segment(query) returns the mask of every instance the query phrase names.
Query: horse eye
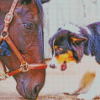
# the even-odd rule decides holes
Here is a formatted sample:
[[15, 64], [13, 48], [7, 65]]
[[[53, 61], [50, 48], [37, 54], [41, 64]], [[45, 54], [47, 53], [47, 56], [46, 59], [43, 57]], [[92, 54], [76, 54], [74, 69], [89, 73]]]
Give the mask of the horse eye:
[[27, 29], [31, 30], [32, 26], [32, 24], [30, 23], [26, 23], [28, 24], [24, 24], [24, 27]]

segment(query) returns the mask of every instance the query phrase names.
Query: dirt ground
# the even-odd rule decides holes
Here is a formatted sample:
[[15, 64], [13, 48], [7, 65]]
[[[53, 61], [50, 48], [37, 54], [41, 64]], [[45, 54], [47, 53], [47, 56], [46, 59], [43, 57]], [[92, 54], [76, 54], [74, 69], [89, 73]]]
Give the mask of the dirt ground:
[[[78, 75], [76, 70], [71, 68], [68, 68], [66, 71], [66, 73], [61, 72], [59, 69], [52, 69], [48, 67], [46, 70], [46, 75], [47, 73], [46, 78], [45, 84], [44, 86], [40, 92], [38, 97], [37, 100], [78, 100], [77, 97], [78, 96], [72, 95], [73, 96], [62, 94], [64, 93], [64, 89], [72, 88], [74, 82], [74, 85], [77, 84], [78, 78], [80, 78], [76, 76]], [[23, 97], [21, 97], [18, 93], [16, 89], [16, 83], [15, 81], [12, 77], [4, 81], [1, 81], [0, 84], [0, 100], [24, 100]], [[47, 63], [48, 64], [49, 64], [48, 60]], [[65, 80], [66, 78], [67, 80], [67, 81]], [[75, 80], [72, 79], [74, 78]], [[69, 81], [70, 83], [67, 82]]]

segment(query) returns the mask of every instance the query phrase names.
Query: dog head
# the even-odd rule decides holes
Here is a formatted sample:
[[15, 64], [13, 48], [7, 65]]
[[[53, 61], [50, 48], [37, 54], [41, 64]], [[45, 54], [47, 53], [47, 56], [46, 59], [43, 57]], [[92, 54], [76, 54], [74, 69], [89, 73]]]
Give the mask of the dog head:
[[[50, 65], [50, 67], [54, 68], [59, 67], [67, 67], [67, 64], [73, 61], [74, 62], [78, 63], [79, 62], [80, 62], [82, 57], [84, 53], [84, 43], [87, 39], [86, 37], [82, 36], [80, 28], [77, 27], [72, 25], [71, 26], [67, 25], [68, 27], [65, 26], [65, 28], [62, 28], [58, 29], [57, 33], [51, 38], [50, 38], [49, 42], [51, 49], [52, 53], [52, 57]], [[68, 28], [69, 26], [69, 30], [67, 30]]]

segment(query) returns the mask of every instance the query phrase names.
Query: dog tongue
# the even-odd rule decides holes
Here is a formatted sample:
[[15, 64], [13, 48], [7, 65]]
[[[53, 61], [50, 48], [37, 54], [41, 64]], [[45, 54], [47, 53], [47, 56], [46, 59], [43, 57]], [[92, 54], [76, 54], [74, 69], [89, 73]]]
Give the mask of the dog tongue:
[[62, 71], [66, 70], [67, 66], [67, 63], [64, 62], [61, 66], [61, 71]]

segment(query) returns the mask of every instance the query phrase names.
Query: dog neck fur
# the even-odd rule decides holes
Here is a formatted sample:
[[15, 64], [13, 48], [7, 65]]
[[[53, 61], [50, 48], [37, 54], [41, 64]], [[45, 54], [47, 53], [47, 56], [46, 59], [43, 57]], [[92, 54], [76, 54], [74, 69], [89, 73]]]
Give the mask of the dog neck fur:
[[88, 27], [82, 27], [89, 33], [87, 34], [92, 35], [90, 29], [89, 31]]

